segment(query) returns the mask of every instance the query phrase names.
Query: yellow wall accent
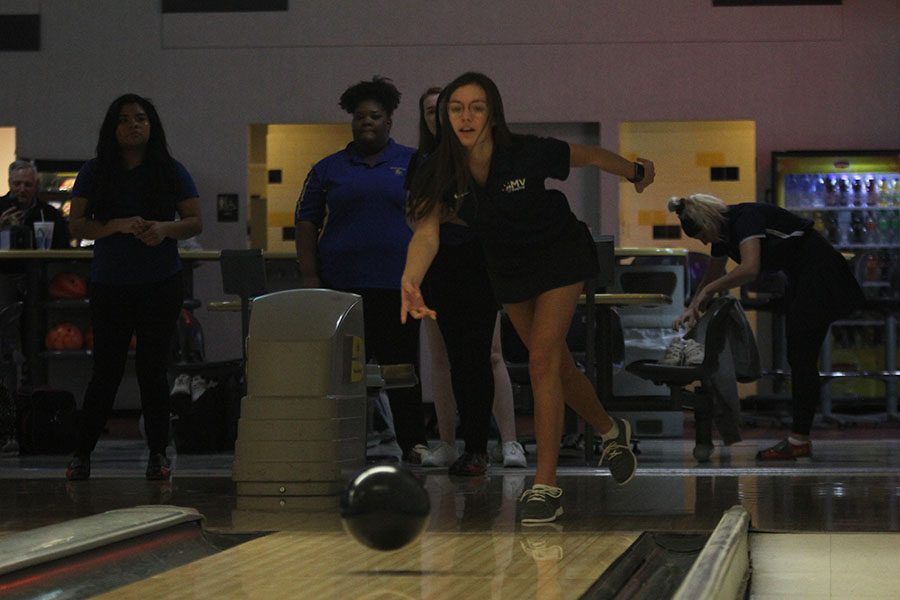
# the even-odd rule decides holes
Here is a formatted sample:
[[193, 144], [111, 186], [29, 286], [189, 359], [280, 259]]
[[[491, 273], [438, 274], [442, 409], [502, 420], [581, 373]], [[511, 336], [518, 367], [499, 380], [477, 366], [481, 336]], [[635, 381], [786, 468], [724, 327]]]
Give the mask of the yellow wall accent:
[[725, 158], [725, 154], [721, 152], [697, 152], [695, 155], [695, 165], [701, 167], [726, 166]]
[[667, 221], [667, 211], [663, 210], [640, 210], [638, 213], [638, 224], [642, 226], [664, 225]]

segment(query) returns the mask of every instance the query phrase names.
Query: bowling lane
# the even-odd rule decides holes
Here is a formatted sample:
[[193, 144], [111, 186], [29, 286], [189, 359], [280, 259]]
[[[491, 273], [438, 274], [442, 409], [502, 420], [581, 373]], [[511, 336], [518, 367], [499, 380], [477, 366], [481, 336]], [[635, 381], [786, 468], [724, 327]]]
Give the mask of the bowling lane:
[[170, 599], [189, 598], [402, 598], [421, 599], [463, 598], [470, 599], [579, 598], [613, 561], [632, 544], [640, 532], [566, 533], [562, 527], [547, 526], [512, 532], [459, 533], [430, 532], [395, 553], [369, 550], [341, 532], [278, 532], [97, 597], [107, 599], [165, 597]]

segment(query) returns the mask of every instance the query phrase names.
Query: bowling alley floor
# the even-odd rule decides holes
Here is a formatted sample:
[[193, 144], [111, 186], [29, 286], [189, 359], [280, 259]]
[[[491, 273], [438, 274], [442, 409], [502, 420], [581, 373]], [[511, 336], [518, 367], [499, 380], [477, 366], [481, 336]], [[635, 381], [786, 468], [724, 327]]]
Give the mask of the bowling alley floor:
[[[817, 432], [812, 461], [758, 464], [754, 453], [785, 435], [784, 430], [749, 429], [746, 441], [726, 449], [717, 448], [710, 464], [698, 465], [691, 456], [691, 440], [642, 440], [636, 478], [624, 488], [616, 485], [605, 470], [584, 464], [582, 456], [563, 456], [559, 472], [565, 513], [556, 525], [523, 528], [515, 519], [516, 501], [533, 476], [533, 470], [492, 467], [484, 478], [453, 478], [443, 469], [418, 469], [433, 505], [427, 533], [419, 540], [394, 554], [364, 549], [343, 533], [336, 508], [314, 513], [271, 513], [242, 506], [231, 480], [231, 454], [173, 455], [174, 477], [171, 482], [145, 482], [146, 450], [141, 440], [123, 436], [104, 438], [92, 458], [92, 479], [67, 483], [63, 475], [68, 456], [0, 457], [0, 536], [115, 509], [150, 504], [165, 504], [196, 508], [205, 518], [204, 528], [219, 533], [276, 532], [111, 593], [109, 597], [148, 597], [150, 584], [169, 586], [165, 597], [578, 598], [644, 532], [711, 532], [727, 508], [741, 504], [751, 515], [754, 597], [883, 597], [879, 591], [900, 589], [900, 424], [893, 424]], [[869, 589], [845, 580], [853, 574], [869, 577]], [[794, 565], [790, 574], [784, 574], [783, 564]], [[178, 584], [189, 577], [189, 587]]]

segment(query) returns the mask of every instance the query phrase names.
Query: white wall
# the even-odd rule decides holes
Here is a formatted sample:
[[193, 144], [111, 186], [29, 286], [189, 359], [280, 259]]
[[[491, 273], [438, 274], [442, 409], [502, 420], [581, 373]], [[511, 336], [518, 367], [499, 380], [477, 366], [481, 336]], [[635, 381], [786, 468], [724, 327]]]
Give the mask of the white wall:
[[[122, 2], [114, 0], [0, 0], [0, 13], [33, 10], [42, 14], [42, 51], [0, 53], [0, 69], [6, 84], [0, 98], [0, 123], [17, 127], [19, 155], [43, 158], [87, 158], [92, 156], [102, 115], [112, 98], [128, 90], [151, 97], [158, 104], [173, 152], [193, 173], [205, 202], [203, 244], [209, 248], [245, 246], [246, 223], [215, 223], [215, 194], [236, 191], [246, 203], [248, 123], [333, 123], [346, 119], [336, 101], [346, 86], [376, 74], [392, 77], [405, 96], [394, 118], [394, 137], [411, 145], [415, 141], [416, 99], [424, 87], [445, 82], [466, 69], [478, 69], [492, 76], [501, 88], [509, 121], [601, 123], [601, 143], [615, 150], [621, 121], [746, 119], [757, 122], [759, 192], [768, 185], [769, 156], [772, 150], [900, 147], [900, 35], [900, 3], [895, 0], [845, 0], [841, 6], [713, 8], [711, 0], [571, 0], [563, 3], [538, 0], [426, 2], [415, 0], [307, 0], [289, 3], [289, 13], [159, 15], [160, 2]], [[603, 231], [613, 234], [617, 223], [618, 183], [606, 175], [601, 179]], [[222, 296], [214, 269], [203, 268], [197, 290], [204, 300]], [[227, 336], [238, 327], [224, 315], [201, 315], [210, 334]], [[227, 344], [214, 345], [224, 355], [238, 355], [237, 335]]]

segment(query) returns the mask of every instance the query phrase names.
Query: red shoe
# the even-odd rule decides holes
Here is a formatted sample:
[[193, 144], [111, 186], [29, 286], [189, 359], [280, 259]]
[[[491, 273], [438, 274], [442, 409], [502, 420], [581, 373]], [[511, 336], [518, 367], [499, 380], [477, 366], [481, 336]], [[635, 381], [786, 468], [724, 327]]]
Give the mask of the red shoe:
[[765, 461], [780, 460], [794, 460], [800, 458], [811, 458], [811, 443], [795, 444], [785, 439], [772, 447], [758, 452], [756, 456], [757, 460]]

